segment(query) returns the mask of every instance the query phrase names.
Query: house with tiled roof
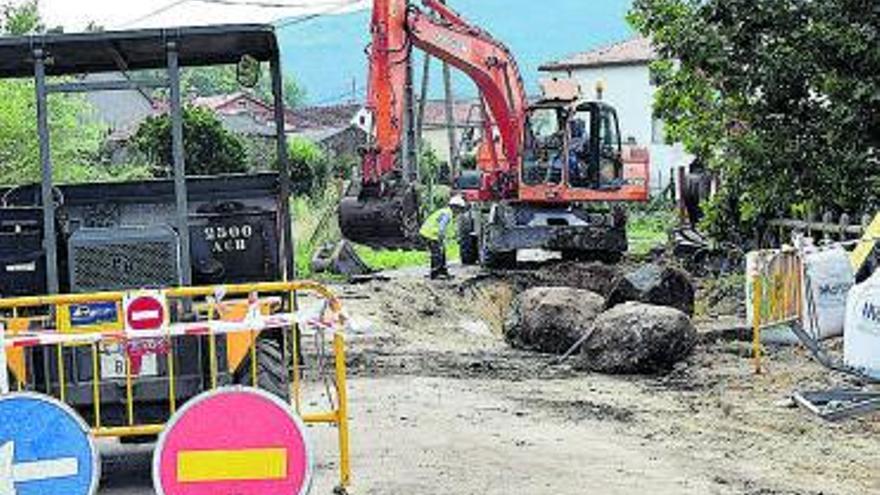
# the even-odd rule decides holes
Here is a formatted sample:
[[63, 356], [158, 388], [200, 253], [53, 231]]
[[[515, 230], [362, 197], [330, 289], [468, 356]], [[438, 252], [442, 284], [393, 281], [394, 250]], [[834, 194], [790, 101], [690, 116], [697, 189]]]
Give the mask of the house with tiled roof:
[[[301, 137], [325, 146], [338, 153], [349, 153], [361, 145], [365, 144], [369, 127], [367, 121], [362, 119], [366, 111], [362, 104], [349, 103], [345, 104], [296, 108], [293, 112], [293, 125], [289, 132], [294, 136]], [[424, 143], [432, 149], [441, 162], [448, 162], [450, 151], [445, 100], [427, 100], [424, 106], [424, 121], [422, 127], [422, 138]], [[453, 126], [455, 130], [457, 146], [461, 145], [463, 139], [471, 135], [471, 131], [481, 130], [482, 124], [482, 113], [477, 100], [460, 100], [453, 102]]]
[[[233, 93], [197, 97], [191, 100], [190, 104], [212, 110], [220, 119], [228, 130], [243, 135], [270, 137], [274, 136], [274, 106], [247, 92], [235, 92]], [[285, 124], [288, 129], [294, 125], [295, 119], [293, 110], [285, 109]]]
[[291, 136], [308, 140], [320, 145], [333, 155], [358, 155], [358, 149], [365, 145], [367, 141], [367, 133], [354, 125], [354, 118], [362, 108], [361, 104], [348, 103], [332, 105], [312, 106], [298, 108], [293, 111], [293, 125], [290, 131]]
[[654, 117], [653, 106], [655, 87], [650, 65], [658, 56], [649, 39], [637, 37], [631, 39], [571, 55], [543, 64], [539, 69], [549, 76], [574, 78], [579, 80], [585, 99], [602, 99], [617, 109], [623, 141], [629, 140], [649, 148], [651, 153], [652, 174], [651, 187], [657, 193], [668, 185], [673, 176], [675, 168], [688, 165], [694, 158], [684, 152], [682, 145], [666, 143], [662, 121]]

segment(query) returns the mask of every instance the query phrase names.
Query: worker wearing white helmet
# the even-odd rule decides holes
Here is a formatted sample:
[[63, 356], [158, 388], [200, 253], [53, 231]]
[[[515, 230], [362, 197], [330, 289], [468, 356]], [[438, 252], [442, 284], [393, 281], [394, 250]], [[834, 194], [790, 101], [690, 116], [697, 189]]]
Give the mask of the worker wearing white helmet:
[[432, 213], [425, 221], [420, 230], [420, 234], [425, 240], [430, 254], [431, 264], [430, 278], [434, 279], [450, 277], [446, 264], [445, 243], [449, 227], [453, 222], [456, 216], [467, 209], [467, 203], [461, 195], [455, 195], [450, 200], [447, 206], [439, 209]]

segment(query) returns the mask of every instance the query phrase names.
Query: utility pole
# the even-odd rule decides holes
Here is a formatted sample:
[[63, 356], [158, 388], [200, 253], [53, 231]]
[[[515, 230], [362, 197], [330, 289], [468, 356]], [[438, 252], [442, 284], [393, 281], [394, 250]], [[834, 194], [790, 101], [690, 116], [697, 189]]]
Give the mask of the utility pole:
[[416, 142], [416, 137], [415, 132], [416, 126], [413, 83], [414, 79], [412, 56], [406, 58], [406, 81], [404, 91], [404, 127], [405, 131], [403, 147], [406, 164], [404, 168], [406, 177], [406, 181], [412, 183], [418, 181], [418, 174], [419, 166], [418, 161], [419, 155]]
[[[449, 175], [450, 185], [454, 186], [455, 177], [459, 167], [459, 163], [457, 136], [455, 125], [454, 106], [451, 82], [451, 71], [448, 62], [443, 62], [443, 77], [445, 96], [445, 105], [447, 132], [449, 143]], [[441, 0], [441, 3], [446, 4], [446, 0]]]
[[[424, 59], [421, 92], [418, 111], [417, 144], [420, 151], [422, 146], [425, 117], [425, 111], [428, 98], [429, 83], [430, 77], [431, 55], [425, 52]], [[436, 171], [428, 170], [428, 178], [420, 177], [420, 181], [423, 181], [427, 189], [426, 193], [429, 200], [430, 209], [434, 207], [433, 194], [433, 188], [436, 177]]]
[[424, 122], [426, 106], [428, 98], [428, 94], [430, 77], [431, 55], [425, 52], [424, 58], [422, 84], [421, 85], [421, 93], [418, 107], [417, 126], [417, 138], [420, 145], [422, 140], [424, 128]]

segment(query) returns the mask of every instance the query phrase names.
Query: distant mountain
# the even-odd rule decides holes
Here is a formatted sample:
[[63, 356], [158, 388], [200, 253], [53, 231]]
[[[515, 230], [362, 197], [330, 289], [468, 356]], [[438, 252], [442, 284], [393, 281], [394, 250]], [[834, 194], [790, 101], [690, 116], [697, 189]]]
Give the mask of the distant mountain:
[[[517, 58], [531, 92], [537, 89], [538, 65], [572, 53], [587, 50], [608, 43], [625, 39], [634, 34], [624, 19], [632, 0], [542, 0], [450, 0], [450, 5], [460, 13], [508, 45]], [[370, 15], [368, 10], [349, 14], [323, 17], [282, 28], [279, 32], [284, 68], [307, 89], [309, 104], [333, 104], [351, 100], [362, 101], [367, 71], [365, 49], [369, 41], [368, 25]], [[456, 96], [474, 96], [475, 91], [471, 82], [461, 75], [456, 75], [454, 84]], [[437, 97], [442, 94], [439, 73], [431, 75], [432, 96]], [[421, 67], [420, 54], [416, 66]]]

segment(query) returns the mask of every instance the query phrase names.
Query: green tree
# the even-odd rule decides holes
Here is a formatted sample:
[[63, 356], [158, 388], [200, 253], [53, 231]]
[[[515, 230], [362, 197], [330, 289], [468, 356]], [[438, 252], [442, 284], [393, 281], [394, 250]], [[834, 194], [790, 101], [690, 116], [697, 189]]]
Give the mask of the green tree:
[[[106, 129], [96, 123], [92, 109], [81, 95], [51, 95], [48, 104], [48, 115], [54, 180], [60, 182], [79, 182], [137, 175], [136, 171], [105, 166], [101, 162], [100, 149]], [[35, 90], [32, 80], [18, 80], [6, 79], [0, 81], [0, 100], [2, 107], [0, 114], [0, 184], [19, 184], [39, 181], [41, 176], [38, 137], [36, 129]], [[0, 27], [4, 35], [22, 35], [45, 30], [38, 15], [36, 1], [31, 1], [16, 5], [8, 3], [0, 6]]]
[[[232, 173], [241, 173], [247, 171], [245, 147], [239, 137], [223, 128], [222, 124], [211, 110], [199, 107], [187, 106], [182, 110], [183, 122], [184, 150], [187, 175], [214, 175]], [[154, 176], [169, 176], [173, 168], [171, 125], [171, 118], [166, 114], [148, 118], [139, 128], [132, 140], [134, 146], [154, 168]]]
[[31, 33], [43, 31], [45, 29], [41, 21], [38, 10], [38, 5], [36, 0], [32, 0], [19, 4], [15, 4], [8, 2], [0, 5], [0, 12], [2, 12], [2, 20], [0, 20], [0, 32], [10, 35], [25, 35]]
[[[250, 92], [260, 99], [266, 102], [272, 102], [273, 98], [270, 75], [267, 67], [263, 67], [259, 81], [254, 88], [242, 88], [237, 79], [236, 67], [232, 65], [219, 65], [213, 66], [183, 68], [181, 72], [181, 87], [184, 94], [188, 96], [211, 96], [242, 91]], [[305, 89], [299, 86], [295, 79], [289, 75], [285, 75], [283, 81], [284, 103], [289, 108], [295, 108], [303, 105], [306, 98]], [[141, 75], [141, 79], [152, 80], [164, 80], [166, 76], [164, 70], [150, 70]], [[168, 90], [160, 90], [159, 95], [163, 94]]]
[[653, 42], [662, 58], [652, 68], [659, 82], [654, 111], [665, 121], [668, 140], [682, 142], [688, 150], [704, 159], [721, 177], [722, 189], [707, 207], [706, 224], [714, 235], [725, 238], [743, 232], [772, 216], [791, 214], [791, 209], [856, 213], [880, 206], [880, 37], [880, 8], [875, 0], [636, 0], [630, 18], [633, 25]]

